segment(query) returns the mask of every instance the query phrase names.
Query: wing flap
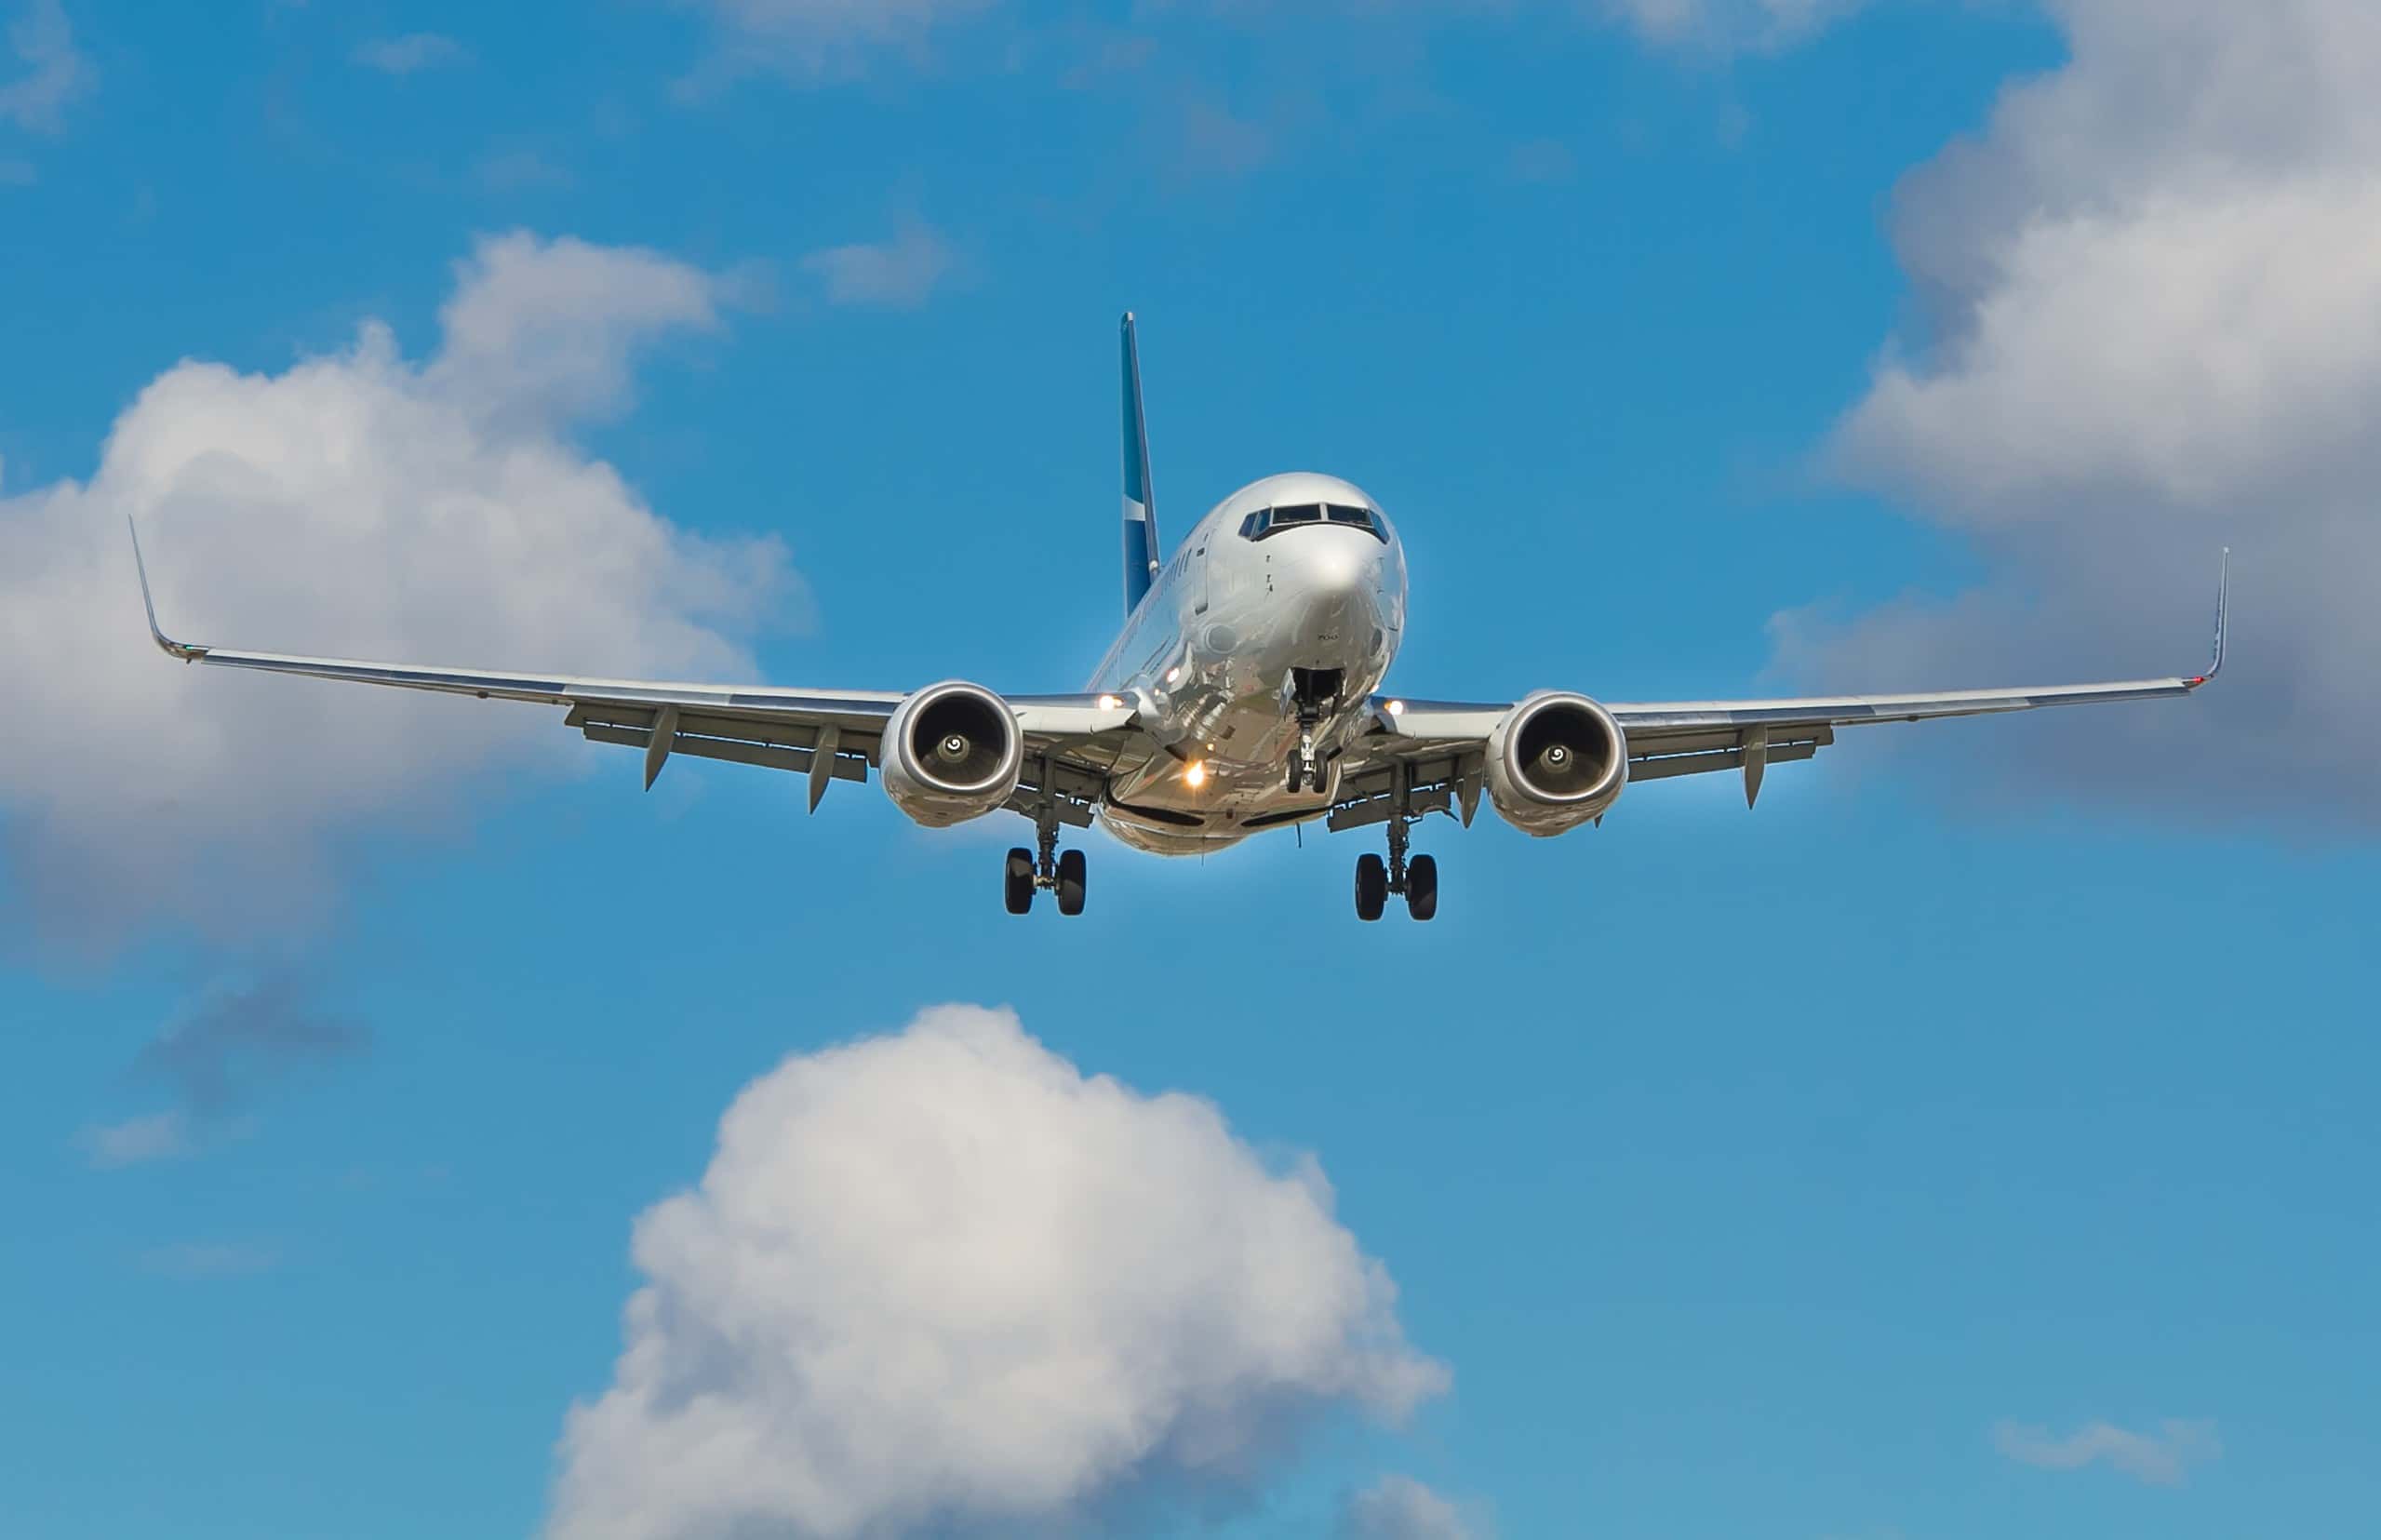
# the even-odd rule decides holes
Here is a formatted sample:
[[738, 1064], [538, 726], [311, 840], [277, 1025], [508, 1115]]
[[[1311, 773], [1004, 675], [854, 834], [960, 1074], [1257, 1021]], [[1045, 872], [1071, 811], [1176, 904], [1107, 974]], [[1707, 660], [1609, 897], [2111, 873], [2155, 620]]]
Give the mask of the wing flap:
[[[674, 737], [671, 752], [800, 773], [809, 772], [814, 760], [814, 750], [782, 747], [768, 743], [695, 736], [681, 731]], [[653, 734], [649, 728], [633, 728], [589, 722], [582, 730], [588, 741], [649, 749]], [[838, 752], [829, 772], [832, 779], [865, 783], [869, 771], [866, 758]]]
[[[1688, 754], [1648, 756], [1631, 758], [1629, 772], [1630, 783], [1647, 782], [1684, 775], [1744, 769], [1747, 753], [1743, 747], [1722, 750], [1710, 750]], [[1770, 743], [1762, 758], [1765, 765], [1805, 760], [1814, 757], [1822, 745], [1817, 740], [1783, 744]]]

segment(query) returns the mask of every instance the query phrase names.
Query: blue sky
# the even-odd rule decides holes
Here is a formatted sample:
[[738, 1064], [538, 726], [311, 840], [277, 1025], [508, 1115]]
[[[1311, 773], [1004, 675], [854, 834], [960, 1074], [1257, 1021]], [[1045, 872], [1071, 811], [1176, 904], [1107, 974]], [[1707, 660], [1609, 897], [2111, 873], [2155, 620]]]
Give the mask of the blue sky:
[[[23, 741], [0, 783], [0, 896], [18, 941], [0, 960], [0, 1198], [11, 1221], [0, 1510], [26, 1536], [537, 1534], [547, 1520], [567, 1413], [613, 1385], [636, 1217], [702, 1177], [729, 1103], [781, 1064], [961, 1001], [1001, 1007], [1083, 1074], [1208, 1099], [1279, 1182], [1311, 1153], [1340, 1225], [1393, 1278], [1402, 1338], [1451, 1377], [1400, 1423], [1363, 1396], [1315, 1390], [1222, 1489], [1150, 1459], [1099, 1467], [1074, 1518], [1158, 1533], [1994, 1539], [2376, 1533], [2375, 1410], [2374, 793], [2369, 452], [2328, 406], [2381, 399], [2381, 349], [2301, 315], [2381, 315], [2368, 203], [2373, 110], [2318, 64], [2381, 55], [2361, 9], [2293, 0], [2252, 40], [2212, 5], [1848, 6], [1788, 26], [1794, 7], [920, 6], [861, 26], [828, 5], [229, 7], [207, 15], [11, 1], [24, 24], [0, 54], [0, 555], [21, 671], [0, 695]], [[1011, 921], [993, 901], [1002, 830], [916, 831], [873, 788], [839, 786], [815, 819], [784, 777], [681, 762], [640, 797], [634, 757], [475, 703], [212, 695], [140, 644], [119, 512], [153, 529], [168, 622], [223, 643], [340, 652], [464, 638], [538, 653], [430, 661], [754, 671], [781, 682], [896, 688], [957, 674], [1015, 690], [1076, 689], [1116, 627], [1114, 318], [1140, 312], [1161, 529], [1271, 470], [1328, 469], [1368, 487], [1399, 524], [1413, 571], [1401, 691], [1480, 698], [1555, 686], [1625, 700], [2195, 668], [2217, 543], [2241, 547], [2235, 668], [2201, 701], [2054, 725], [1959, 722], [1838, 747], [1772, 775], [1755, 815], [1732, 783], [1643, 786], [1597, 833], [1537, 843], [1494, 823], [1417, 830], [1446, 873], [1437, 923], [1361, 927], [1347, 911], [1355, 834], [1160, 863], [1094, 837], [1090, 914]], [[1426, 1482], [1461, 1518], [1370, 1531], [1354, 1494], [1392, 1475]], [[956, 1501], [919, 1533], [978, 1533], [1004, 1517]], [[221, 1085], [173, 1067], [195, 1041], [219, 1044]], [[426, 514], [431, 462], [471, 529]]]

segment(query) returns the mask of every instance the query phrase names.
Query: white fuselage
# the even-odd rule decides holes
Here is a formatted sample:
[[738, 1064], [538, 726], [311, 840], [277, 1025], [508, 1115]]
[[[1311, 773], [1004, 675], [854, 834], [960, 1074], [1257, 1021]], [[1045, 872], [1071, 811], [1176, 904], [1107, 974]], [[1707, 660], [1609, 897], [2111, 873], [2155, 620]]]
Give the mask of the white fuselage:
[[[1371, 701], [1396, 655], [1405, 621], [1407, 573], [1398, 540], [1371, 498], [1348, 482], [1319, 475], [1290, 474], [1255, 482], [1217, 504], [1187, 533], [1100, 665], [1089, 687], [1130, 700], [1160, 753], [1117, 764], [1099, 815], [1113, 833], [1134, 847], [1161, 853], [1197, 853], [1269, 827], [1327, 813], [1337, 789], [1337, 753], [1368, 727]], [[1313, 743], [1320, 782], [1292, 792], [1288, 783], [1304, 730]], [[1265, 516], [1266, 529], [1245, 534], [1251, 515]], [[1346, 517], [1353, 509], [1370, 514], [1369, 524]], [[1338, 510], [1307, 519], [1304, 510]], [[1286, 508], [1294, 521], [1272, 522]]]

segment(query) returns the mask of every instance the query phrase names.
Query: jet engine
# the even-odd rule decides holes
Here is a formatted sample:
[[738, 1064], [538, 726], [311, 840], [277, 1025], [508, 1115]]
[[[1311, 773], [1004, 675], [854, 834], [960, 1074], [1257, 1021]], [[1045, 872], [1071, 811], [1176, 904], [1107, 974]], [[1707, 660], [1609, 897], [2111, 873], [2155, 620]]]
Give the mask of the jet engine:
[[946, 681], [919, 690], [905, 699], [890, 717], [881, 742], [879, 775], [888, 796], [909, 818], [928, 827], [947, 827], [1001, 808], [1017, 789], [1023, 759], [1023, 739], [1014, 716], [1002, 698], [982, 687], [960, 681]]
[[1543, 837], [1559, 835], [1602, 815], [1618, 798], [1626, 783], [1628, 757], [1625, 730], [1602, 705], [1579, 694], [1545, 691], [1533, 694], [1511, 707], [1492, 729], [1486, 742], [1486, 770], [1491, 799], [1500, 817], [1529, 835]]

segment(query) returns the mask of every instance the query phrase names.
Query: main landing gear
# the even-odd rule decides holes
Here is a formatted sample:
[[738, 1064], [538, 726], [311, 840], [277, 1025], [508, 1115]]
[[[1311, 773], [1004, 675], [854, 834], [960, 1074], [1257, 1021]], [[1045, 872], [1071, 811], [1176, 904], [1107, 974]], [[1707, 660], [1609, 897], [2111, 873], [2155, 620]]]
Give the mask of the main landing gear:
[[1057, 851], [1057, 821], [1050, 816], [1038, 823], [1038, 855], [1022, 847], [1011, 849], [1007, 855], [1004, 875], [1004, 903], [1009, 914], [1023, 915], [1029, 912], [1037, 890], [1054, 891], [1062, 916], [1080, 916], [1085, 906], [1087, 861], [1081, 850]]
[[1355, 898], [1358, 918], [1369, 923], [1382, 918], [1389, 895], [1397, 894], [1404, 897], [1411, 918], [1425, 922], [1435, 917], [1438, 905], [1438, 872], [1435, 858], [1426, 854], [1408, 856], [1411, 817], [1400, 815], [1388, 820], [1389, 854], [1385, 864], [1380, 855], [1368, 853], [1359, 858], [1356, 867]]

